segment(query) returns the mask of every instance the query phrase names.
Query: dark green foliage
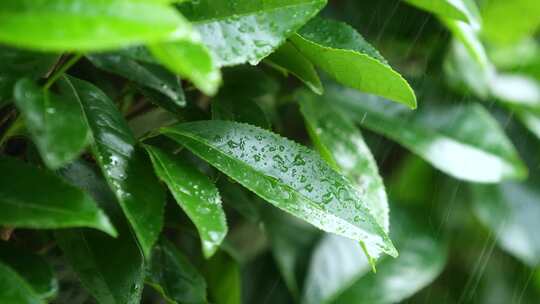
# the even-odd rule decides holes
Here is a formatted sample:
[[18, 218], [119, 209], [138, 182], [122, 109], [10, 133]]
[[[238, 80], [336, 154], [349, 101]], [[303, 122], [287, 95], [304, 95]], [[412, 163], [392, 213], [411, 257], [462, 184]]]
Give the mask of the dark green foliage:
[[379, 0], [0, 0], [0, 303], [206, 304], [275, 303], [325, 304], [456, 303], [536, 303], [540, 295], [540, 189], [540, 2], [536, 0]]

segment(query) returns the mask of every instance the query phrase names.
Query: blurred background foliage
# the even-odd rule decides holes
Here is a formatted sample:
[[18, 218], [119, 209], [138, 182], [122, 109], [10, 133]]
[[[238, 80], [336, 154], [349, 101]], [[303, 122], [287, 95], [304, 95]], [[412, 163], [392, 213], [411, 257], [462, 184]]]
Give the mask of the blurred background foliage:
[[[377, 132], [379, 117], [370, 107], [351, 109], [343, 101], [343, 109], [352, 114], [376, 160], [387, 191], [391, 217], [391, 236], [400, 253], [399, 258], [383, 257], [373, 273], [361, 249], [340, 237], [323, 233], [275, 208], [268, 207], [258, 198], [187, 151], [179, 152], [217, 182], [224, 204], [230, 229], [220, 251], [209, 261], [202, 259], [196, 228], [175, 203], [166, 205], [164, 232], [181, 250], [204, 277], [212, 303], [288, 303], [292, 302], [315, 303], [327, 302], [348, 303], [538, 303], [540, 296], [540, 22], [540, 2], [536, 0], [484, 0], [476, 2], [478, 9], [468, 9], [467, 22], [446, 19], [412, 5], [415, 1], [381, 0], [376, 1], [332, 0], [322, 12], [323, 16], [344, 21], [352, 26], [384, 56], [388, 62], [410, 82], [418, 98], [418, 111], [403, 114], [398, 111], [391, 126], [395, 130], [414, 124], [420, 130], [452, 133], [452, 128], [468, 128], [459, 124], [447, 106], [456, 106], [466, 114], [477, 115], [475, 104], [480, 104], [490, 112], [510, 140], [526, 167], [513, 180], [484, 185], [459, 177], [464, 168], [450, 174], [443, 173], [405, 143]], [[267, 128], [305, 145], [311, 145], [294, 92], [302, 83], [276, 69], [271, 57], [258, 66], [227, 67], [222, 69], [224, 83], [217, 96], [210, 98], [186, 84], [183, 92], [169, 92], [178, 102], [187, 103], [185, 108], [168, 112], [153, 105], [168, 106], [163, 96], [114, 74], [96, 70], [93, 65], [102, 66], [97, 57], [88, 56], [71, 69], [72, 74], [96, 84], [117, 102], [138, 139], [155, 128], [177, 120], [186, 121], [213, 118], [236, 120]], [[63, 263], [60, 250], [49, 233], [20, 229], [13, 234], [12, 243], [33, 249], [53, 264], [60, 282], [41, 287], [44, 293], [59, 293], [53, 303], [92, 303], [92, 297], [77, 284], [73, 271]], [[24, 151], [26, 159], [38, 159], [38, 151], [18, 136], [11, 137], [4, 147], [7, 154], [16, 155]], [[76, 181], [78, 174], [95, 175], [95, 170], [82, 161], [62, 170], [63, 175]], [[160, 303], [159, 289], [144, 288], [143, 303]], [[327, 96], [340, 89], [325, 74], [321, 73]], [[159, 244], [159, 256], [175, 255], [169, 244]], [[160, 137], [147, 140], [165, 147], [172, 144]], [[102, 243], [99, 233], [88, 233], [89, 242]], [[12, 265], [22, 274], [28, 265], [16, 260]], [[3, 106], [0, 117], [11, 117], [11, 106]], [[60, 244], [78, 236], [68, 234], [57, 237]], [[494, 135], [489, 130], [477, 135], [482, 140]], [[150, 271], [155, 281], [166, 275]], [[30, 60], [25, 60], [29, 71], [44, 74], [32, 68]], [[363, 100], [365, 95], [340, 95]], [[192, 265], [179, 263], [190, 274]], [[443, 109], [430, 113], [431, 105]], [[111, 261], [123, 261], [120, 254]], [[446, 121], [447, 129], [437, 129]], [[122, 244], [104, 243], [121, 248]], [[99, 192], [101, 185], [91, 188]]]

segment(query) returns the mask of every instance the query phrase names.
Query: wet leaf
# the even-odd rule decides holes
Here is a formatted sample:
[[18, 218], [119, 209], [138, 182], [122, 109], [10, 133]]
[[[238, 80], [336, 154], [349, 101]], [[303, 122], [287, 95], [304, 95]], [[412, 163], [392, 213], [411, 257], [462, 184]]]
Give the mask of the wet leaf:
[[77, 94], [69, 87], [65, 81], [61, 82], [61, 95], [46, 90], [37, 86], [31, 79], [21, 79], [16, 83], [14, 95], [15, 103], [23, 116], [27, 127], [45, 163], [49, 168], [56, 169], [76, 158], [91, 140], [91, 135], [82, 113], [80, 105], [76, 102]]
[[105, 235], [84, 229], [78, 229], [59, 231], [55, 232], [55, 237], [68, 262], [81, 281], [83, 286], [94, 296], [99, 303], [128, 304], [139, 303], [143, 286], [145, 271], [144, 257], [132, 232], [117, 206], [116, 199], [104, 180], [91, 168], [79, 162], [69, 166], [62, 171], [62, 175], [71, 183], [89, 192], [99, 203], [103, 205], [112, 216], [115, 224], [119, 231], [119, 237], [114, 239]]
[[42, 299], [46, 299], [54, 297], [58, 290], [58, 282], [53, 272], [52, 268], [43, 257], [5, 244], [0, 244], [0, 261], [18, 273], [31, 287], [34, 292]]
[[308, 272], [305, 283], [302, 303], [307, 304], [331, 303], [340, 294], [352, 284], [361, 276], [372, 270], [365, 256], [359, 243], [336, 235], [326, 234], [319, 242], [316, 246], [312, 255]]
[[290, 73], [299, 79], [316, 94], [322, 94], [324, 90], [323, 86], [315, 69], [312, 63], [301, 53], [296, 48], [291, 42], [286, 42], [266, 59], [266, 62], [280, 70], [281, 70], [285, 73]]
[[470, 21], [469, 13], [465, 5], [462, 0], [405, 0], [406, 2], [419, 8], [433, 13], [440, 16], [458, 20], [467, 22]]
[[1, 1], [0, 6], [0, 29], [0, 42], [18, 47], [44, 51], [89, 51], [108, 50], [125, 46], [138, 44], [190, 38], [193, 34], [190, 24], [171, 6], [163, 2], [151, 1], [107, 0], [98, 0], [89, 2], [84, 0], [19, 0], [17, 1]]
[[11, 158], [1, 157], [0, 162], [0, 171], [5, 173], [0, 175], [0, 204], [2, 211], [0, 215], [0, 224], [15, 227], [37, 229], [55, 229], [73, 227], [92, 227], [116, 237], [116, 231], [105, 214], [96, 205], [90, 196], [70, 185], [52, 173]]
[[409, 217], [396, 218], [393, 213], [392, 226], [397, 233], [391, 234], [400, 248], [400, 256], [395, 259], [384, 258], [377, 266], [377, 273], [367, 272], [336, 299], [335, 303], [383, 304], [398, 303], [408, 298], [435, 280], [444, 269], [447, 257], [445, 242], [428, 229], [429, 225], [426, 221], [417, 220], [411, 221]]
[[374, 96], [364, 94], [348, 89], [335, 88], [327, 90], [329, 99], [362, 126], [396, 141], [427, 161], [440, 170], [456, 178], [468, 181], [487, 183], [492, 183], [507, 179], [523, 179], [527, 174], [527, 169], [520, 159], [512, 144], [496, 121], [483, 107], [476, 103], [454, 104], [438, 104], [434, 102], [426, 102], [414, 115], [404, 107]]
[[303, 304], [318, 303], [354, 303], [387, 304], [400, 302], [432, 282], [442, 272], [446, 259], [445, 246], [424, 226], [418, 225], [408, 219], [401, 211], [397, 217], [393, 212], [392, 219], [392, 238], [399, 244], [400, 256], [396, 258], [384, 258], [377, 264], [377, 273], [372, 272], [368, 260], [364, 257], [360, 244], [339, 236], [327, 234], [320, 241], [314, 251], [305, 284]]
[[[459, 40], [463, 44], [474, 59], [485, 69], [489, 64], [489, 60], [483, 45], [478, 36], [481, 26], [481, 17], [475, 2], [472, 0], [438, 0], [434, 1], [424, 0], [406, 0], [410, 3], [419, 7], [423, 8], [439, 17], [440, 21], [451, 31], [455, 38]], [[455, 18], [454, 13], [448, 14], [451, 10], [450, 7], [454, 7], [462, 14], [464, 18]]]
[[271, 53], [306, 22], [322, 9], [326, 4], [326, 0], [294, 0], [290, 1], [276, 0], [237, 0], [233, 2], [208, 0], [187, 2], [181, 6], [181, 10], [194, 25], [200, 33], [205, 43], [213, 53], [219, 66], [228, 66], [246, 63], [256, 64]]
[[389, 229], [389, 210], [386, 192], [375, 161], [359, 130], [350, 118], [331, 106], [332, 101], [306, 92], [299, 92], [298, 97], [309, 134], [322, 157], [328, 162], [339, 172], [346, 176], [359, 191], [364, 194], [366, 203], [381, 227], [388, 233]]
[[466, 50], [475, 61], [479, 64], [482, 69], [489, 69], [491, 64], [487, 55], [484, 47], [482, 43], [479, 38], [475, 29], [469, 25], [462, 22], [448, 19], [443, 19], [442, 21], [448, 28], [456, 38], [458, 40], [462, 43]]
[[390, 240], [372, 215], [364, 198], [345, 178], [331, 169], [315, 152], [268, 131], [245, 124], [223, 121], [200, 121], [171, 126], [162, 129], [162, 133], [178, 142], [215, 167], [272, 204], [306, 221], [323, 230], [345, 236], [365, 243], [368, 251], [381, 251], [393, 256], [397, 253]]
[[416, 96], [408, 83], [401, 75], [391, 68], [383, 57], [357, 32], [351, 27], [344, 23], [320, 18], [315, 18], [299, 30], [297, 34], [291, 37], [291, 41], [301, 53], [339, 82], [345, 85], [367, 93], [375, 94], [404, 104], [412, 108], [416, 108]]
[[163, 209], [165, 202], [165, 196], [164, 191], [154, 174], [151, 165], [143, 151], [135, 146], [136, 141], [127, 124], [114, 104], [100, 89], [85, 81], [70, 77], [66, 78], [77, 94], [87, 122], [93, 135], [94, 141], [93, 150], [98, 162], [109, 185], [115, 194], [121, 206], [135, 233], [144, 253], [148, 258], [152, 247], [159, 237], [163, 222]]
[[155, 44], [149, 46], [151, 54], [164, 66], [173, 72], [183, 77], [192, 81], [194, 85], [204, 93], [208, 95], [215, 95], [221, 82], [221, 74], [207, 48], [196, 39], [189, 40]]
[[45, 303], [39, 297], [39, 295], [34, 292], [29, 284], [18, 274], [14, 270], [0, 262], [0, 283], [2, 287], [0, 290], [0, 302], [5, 303], [14, 303], [37, 304]]
[[537, 267], [540, 263], [540, 235], [536, 232], [538, 223], [537, 219], [540, 215], [540, 193], [537, 186], [531, 182], [522, 184], [510, 182], [491, 186], [471, 185], [471, 189], [473, 204], [473, 209], [475, 214], [485, 226], [492, 230], [495, 238], [502, 249], [513, 255], [531, 267]]
[[197, 270], [189, 261], [172, 243], [166, 240], [162, 240], [156, 247], [152, 256], [152, 262], [150, 266], [147, 278], [147, 283], [157, 290], [169, 303], [181, 303], [200, 304], [207, 303], [206, 298], [206, 283], [203, 276]]
[[111, 54], [90, 55], [86, 56], [93, 64], [99, 68], [126, 78], [142, 86], [144, 86], [159, 92], [171, 101], [174, 107], [184, 107], [186, 103], [185, 96], [179, 78], [155, 64], [151, 64], [134, 60], [120, 54], [110, 53]]
[[204, 255], [208, 258], [214, 254], [225, 237], [228, 230], [225, 215], [221, 205], [221, 199], [217, 188], [209, 179], [195, 167], [184, 160], [179, 156], [166, 152], [156, 147], [149, 146], [145, 146], [154, 166], [154, 169], [159, 177], [166, 183], [178, 204], [186, 213], [196, 226], [201, 238], [202, 248]]
[[457, 41], [454, 41], [450, 54], [447, 59], [445, 70], [453, 85], [466, 91], [469, 90], [483, 99], [492, 98], [514, 113], [524, 126], [537, 136], [540, 137], [540, 121], [539, 117], [540, 105], [540, 82], [534, 78], [520, 73], [500, 73], [491, 65], [484, 68], [474, 61], [470, 53], [466, 52], [465, 47]]

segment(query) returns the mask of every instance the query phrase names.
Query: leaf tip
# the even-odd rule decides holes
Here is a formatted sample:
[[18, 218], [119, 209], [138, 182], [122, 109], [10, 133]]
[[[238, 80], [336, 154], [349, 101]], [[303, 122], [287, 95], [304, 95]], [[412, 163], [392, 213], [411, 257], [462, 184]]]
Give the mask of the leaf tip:
[[98, 217], [99, 217], [98, 222], [98, 226], [97, 228], [106, 233], [110, 236], [114, 238], [117, 238], [119, 234], [114, 226], [111, 222], [107, 215], [101, 211], [100, 210]]

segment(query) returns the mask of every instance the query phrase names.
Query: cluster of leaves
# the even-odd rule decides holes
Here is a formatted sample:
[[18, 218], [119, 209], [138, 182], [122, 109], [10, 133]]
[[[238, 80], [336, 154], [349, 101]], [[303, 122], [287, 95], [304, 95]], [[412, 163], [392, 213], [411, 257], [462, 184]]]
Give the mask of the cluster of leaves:
[[[476, 3], [472, 0], [338, 1], [314, 0], [7, 0], [0, 2], [0, 232], [0, 303], [81, 303], [94, 300], [100, 303], [288, 303], [396, 303], [415, 295], [415, 300], [494, 303], [489, 291], [496, 286], [513, 286], [513, 276], [500, 277], [526, 264], [525, 285], [517, 296], [505, 288], [496, 300], [504, 303], [536, 297], [534, 288], [527, 288], [540, 261], [540, 239], [536, 231], [540, 210], [538, 140], [540, 136], [540, 43], [534, 35], [540, 26], [540, 3], [535, 0], [493, 0]], [[491, 259], [495, 244], [518, 260]], [[488, 261], [494, 275], [482, 281]], [[389, 60], [367, 41], [374, 41]], [[417, 292], [431, 284], [428, 295]]]

